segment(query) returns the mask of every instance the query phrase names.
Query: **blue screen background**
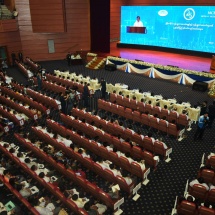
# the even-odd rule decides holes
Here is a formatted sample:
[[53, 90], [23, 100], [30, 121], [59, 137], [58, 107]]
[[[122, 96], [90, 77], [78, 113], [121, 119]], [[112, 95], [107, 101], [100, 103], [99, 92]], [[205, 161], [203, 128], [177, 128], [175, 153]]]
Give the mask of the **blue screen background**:
[[[121, 6], [121, 32], [120, 39], [121, 43], [130, 44], [144, 45], [164, 47], [188, 50], [198, 51], [202, 52], [215, 53], [215, 6]], [[126, 26], [133, 26], [137, 16], [140, 16], [140, 20], [144, 23], [143, 24], [147, 29], [147, 34], [135, 33], [126, 33]]]

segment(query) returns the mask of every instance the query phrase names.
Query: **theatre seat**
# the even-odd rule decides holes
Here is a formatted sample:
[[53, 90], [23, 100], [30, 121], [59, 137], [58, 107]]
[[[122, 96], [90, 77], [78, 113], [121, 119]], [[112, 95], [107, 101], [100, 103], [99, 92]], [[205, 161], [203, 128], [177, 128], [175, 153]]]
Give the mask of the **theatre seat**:
[[189, 202], [185, 200], [181, 202], [177, 207], [177, 214], [182, 215], [195, 215], [199, 214], [197, 212], [197, 208], [195, 203]]
[[202, 206], [200, 206], [200, 208], [198, 210], [198, 215], [215, 215], [215, 210], [214, 209]]
[[189, 187], [189, 194], [193, 196], [198, 199], [200, 199], [204, 201], [206, 199], [208, 191], [206, 189], [203, 185], [197, 184], [195, 184], [191, 187]]

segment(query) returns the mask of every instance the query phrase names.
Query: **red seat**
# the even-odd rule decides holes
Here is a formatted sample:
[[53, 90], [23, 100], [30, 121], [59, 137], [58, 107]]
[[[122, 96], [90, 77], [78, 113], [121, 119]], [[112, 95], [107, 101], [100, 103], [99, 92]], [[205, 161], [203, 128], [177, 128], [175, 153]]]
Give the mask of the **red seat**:
[[127, 158], [123, 157], [119, 157], [120, 163], [120, 165], [121, 167], [129, 172], [131, 172], [131, 166]]
[[133, 115], [133, 119], [131, 119], [135, 122], [139, 122], [140, 124], [141, 120], [141, 115], [139, 111], [134, 111], [132, 117]]
[[152, 116], [150, 116], [149, 119], [149, 125], [150, 127], [158, 130], [159, 126], [159, 124], [156, 117]]
[[109, 153], [106, 147], [102, 146], [99, 147], [99, 151], [100, 153], [99, 154], [102, 158], [107, 159], [109, 159]]
[[123, 106], [124, 102], [123, 104], [123, 97], [121, 95], [117, 95], [116, 99], [116, 103], [119, 105]]
[[129, 129], [125, 129], [123, 135], [122, 133], [122, 138], [124, 138], [126, 140], [128, 138], [131, 140], [133, 138], [133, 134], [131, 130]]
[[177, 214], [186, 215], [197, 215], [197, 208], [195, 203], [189, 202], [185, 200], [181, 202], [177, 207]]
[[174, 136], [178, 139], [178, 138], [180, 131], [179, 129], [178, 131], [178, 128], [176, 124], [170, 123], [168, 124], [168, 128], [167, 132], [169, 135], [173, 135]]
[[202, 169], [199, 174], [199, 176], [203, 178], [205, 183], [213, 183], [214, 181], [214, 177], [215, 175], [214, 170], [204, 169]]
[[93, 168], [93, 162], [91, 158], [85, 157], [85, 159], [84, 157], [82, 161], [84, 161], [82, 163], [87, 169], [92, 170]]
[[176, 123], [177, 122], [178, 116], [178, 114], [176, 112], [170, 111], [169, 118], [169, 122], [172, 122], [174, 119]]
[[154, 145], [152, 139], [148, 137], [144, 137], [143, 144], [142, 145], [145, 150], [152, 152], [154, 152]]
[[113, 103], [116, 101], [117, 96], [118, 95], [114, 93], [110, 93], [110, 102]]
[[93, 167], [93, 171], [98, 175], [101, 175], [103, 173], [103, 169], [102, 168], [99, 164], [95, 163], [94, 163]]
[[138, 177], [143, 179], [144, 177], [144, 171], [142, 171], [141, 167], [138, 163], [134, 162], [132, 162], [131, 165], [131, 173], [137, 176], [138, 176]]
[[193, 186], [189, 188], [189, 194], [193, 196], [198, 199], [205, 200], [208, 192], [206, 188], [202, 185], [200, 184], [194, 184]]
[[106, 133], [104, 133], [103, 140], [105, 142], [109, 142], [107, 143], [112, 144], [113, 138], [110, 134]]
[[135, 133], [134, 133], [132, 137], [132, 141], [141, 146], [143, 145], [143, 141], [144, 141], [139, 134]]
[[130, 108], [130, 99], [125, 97], [123, 99], [123, 105], [121, 106], [128, 107]]
[[198, 215], [215, 215], [215, 210], [214, 209], [202, 206], [200, 206], [200, 208], [198, 210]]
[[208, 191], [207, 201], [214, 203], [215, 203], [215, 189], [212, 189]]
[[125, 152], [123, 153], [129, 152], [130, 154], [132, 149], [131, 146], [128, 142], [122, 142], [121, 145], [122, 147], [121, 151]]
[[188, 127], [189, 121], [187, 118], [188, 117], [184, 114], [179, 114], [178, 121], [176, 122], [180, 125], [184, 125], [182, 126]]
[[124, 112], [124, 116], [126, 119], [133, 120], [133, 114], [132, 109], [128, 108], [126, 108]]
[[109, 182], [116, 183], [116, 178], [113, 173], [113, 172], [107, 169], [105, 169], [104, 171], [103, 169], [102, 176]]
[[71, 210], [75, 212], [75, 214], [78, 214], [79, 209], [75, 203], [70, 199], [67, 199], [66, 201], [66, 205], [68, 205], [70, 209], [73, 209]]
[[130, 194], [130, 192], [131, 194], [134, 187], [134, 184], [132, 183], [129, 185], [128, 185], [123, 177], [119, 176], [116, 177], [117, 182], [122, 190], [123, 190]]
[[106, 203], [104, 204], [111, 208], [113, 209], [114, 205], [114, 203], [108, 194], [101, 190], [99, 192], [99, 198], [101, 201], [101, 202]]
[[136, 158], [142, 158], [142, 152], [141, 148], [137, 146], [133, 146], [132, 148], [132, 152], [131, 152], [133, 157]]
[[140, 112], [141, 113], [145, 113], [146, 109], [145, 111], [145, 103], [143, 102], [138, 102], [137, 107]]
[[160, 108], [159, 106], [153, 106], [152, 111], [152, 115], [153, 115], [157, 114], [160, 119], [160, 117], [161, 113]]
[[151, 104], [145, 104], [145, 112], [148, 112], [148, 114], [152, 114], [152, 109]]
[[109, 161], [110, 160], [115, 164], [118, 166], [120, 165], [120, 161], [118, 156], [115, 152], [111, 151], [109, 153], [109, 159], [110, 157]]
[[147, 114], [141, 114], [141, 123], [144, 125], [149, 126], [149, 118]]
[[87, 189], [94, 197], [98, 199], [99, 197], [99, 193], [98, 195], [99, 189], [96, 185], [95, 185], [89, 182], [87, 182]]
[[157, 162], [157, 161], [154, 160], [154, 158], [153, 154], [147, 151], [144, 151], [143, 154], [143, 158], [145, 161], [145, 163], [151, 167], [157, 168], [156, 167], [158, 163]]
[[155, 141], [154, 144], [154, 153], [160, 155], [164, 156], [165, 157], [166, 157], [166, 153], [167, 149], [164, 149], [164, 148], [163, 144], [159, 141]]
[[113, 137], [112, 139], [112, 143], [114, 146], [115, 147], [118, 149], [121, 149], [122, 145], [121, 147], [121, 142], [117, 137]]
[[163, 132], [167, 133], [167, 129], [168, 129], [167, 125], [166, 120], [161, 119], [159, 122], [158, 130]]
[[166, 109], [163, 108], [161, 109], [160, 118], [163, 118], [165, 116], [168, 121], [169, 113], [170, 112]]

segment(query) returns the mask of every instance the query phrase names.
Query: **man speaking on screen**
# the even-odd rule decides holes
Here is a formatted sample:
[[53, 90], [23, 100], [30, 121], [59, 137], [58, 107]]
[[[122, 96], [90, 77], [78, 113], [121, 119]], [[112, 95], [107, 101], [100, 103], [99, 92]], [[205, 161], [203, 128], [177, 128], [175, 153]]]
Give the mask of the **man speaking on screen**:
[[140, 21], [140, 16], [137, 16], [137, 20], [135, 22], [133, 26], [136, 27], [143, 27], [143, 24], [141, 20]]

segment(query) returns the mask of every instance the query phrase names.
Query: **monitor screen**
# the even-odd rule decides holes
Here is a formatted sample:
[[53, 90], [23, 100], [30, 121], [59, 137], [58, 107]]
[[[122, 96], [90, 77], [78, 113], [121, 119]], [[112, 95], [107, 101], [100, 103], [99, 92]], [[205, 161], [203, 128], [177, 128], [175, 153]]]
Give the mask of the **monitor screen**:
[[120, 42], [124, 44], [130, 44], [154, 46], [179, 49], [213, 53], [215, 53], [215, 6], [121, 6], [121, 29]]

